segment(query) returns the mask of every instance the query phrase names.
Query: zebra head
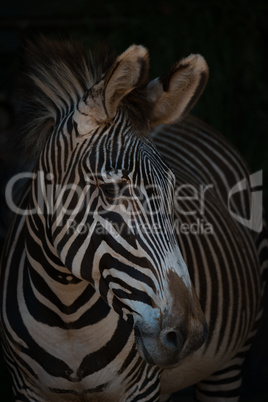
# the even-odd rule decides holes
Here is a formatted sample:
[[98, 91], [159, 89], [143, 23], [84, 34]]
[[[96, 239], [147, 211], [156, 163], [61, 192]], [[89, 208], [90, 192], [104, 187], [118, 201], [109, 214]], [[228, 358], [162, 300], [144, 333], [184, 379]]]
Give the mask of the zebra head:
[[[90, 84], [76, 102], [72, 101], [72, 107], [64, 114], [64, 94], [71, 91], [78, 93], [80, 76], [75, 77], [70, 68], [58, 63], [63, 72], [57, 78], [65, 80], [65, 89], [56, 82], [57, 68], [53, 67], [54, 81], [47, 86], [46, 96], [51, 98], [51, 91], [57, 91], [59, 97], [51, 100], [61, 102], [54, 117], [54, 128], [39, 159], [39, 167], [52, 182], [56, 193], [49, 220], [50, 237], [61, 261], [75, 277], [90, 282], [96, 291], [119, 315], [133, 324], [138, 350], [147, 362], [163, 367], [175, 365], [202, 345], [205, 339], [207, 326], [178, 245], [174, 229], [173, 203], [175, 183], [174, 174], [161, 158], [150, 137], [150, 130], [157, 125], [172, 123], [187, 113], [201, 94], [207, 80], [208, 70], [204, 59], [198, 55], [192, 55], [176, 64], [166, 76], [147, 83], [148, 65], [148, 55], [145, 47], [133, 45], [117, 58], [109, 69]], [[42, 90], [40, 79], [35, 77], [35, 82]], [[86, 64], [82, 58], [79, 68]]]

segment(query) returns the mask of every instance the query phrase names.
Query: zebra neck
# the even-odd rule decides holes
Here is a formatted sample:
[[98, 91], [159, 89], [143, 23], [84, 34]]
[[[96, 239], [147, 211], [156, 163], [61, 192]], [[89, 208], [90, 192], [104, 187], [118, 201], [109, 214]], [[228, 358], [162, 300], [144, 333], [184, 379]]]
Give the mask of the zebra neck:
[[[26, 261], [25, 268], [25, 282], [30, 290], [27, 293], [29, 298], [37, 296], [42, 305], [45, 303], [47, 308], [53, 309], [52, 316], [57, 310], [57, 314], [63, 322], [68, 325], [80, 320], [88, 320], [90, 322], [95, 314], [105, 316], [109, 313], [110, 308], [102, 299], [89, 282], [77, 278], [63, 265], [54, 247], [44, 223], [45, 219], [37, 215], [26, 217], [25, 236]], [[53, 301], [53, 303], [44, 300], [44, 297]]]

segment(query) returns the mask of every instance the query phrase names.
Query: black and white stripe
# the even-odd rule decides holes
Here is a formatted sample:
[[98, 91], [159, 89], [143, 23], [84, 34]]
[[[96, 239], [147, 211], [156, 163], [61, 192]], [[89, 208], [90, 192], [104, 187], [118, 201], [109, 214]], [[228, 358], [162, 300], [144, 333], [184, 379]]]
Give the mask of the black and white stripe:
[[[42, 40], [43, 51], [31, 46], [28, 58], [34, 58], [32, 72], [25, 82], [34, 92], [25, 104], [34, 117], [25, 125], [26, 143], [38, 156], [35, 174], [23, 195], [20, 207], [29, 213], [15, 216], [2, 259], [1, 284], [2, 299], [1, 316], [1, 332], [3, 351], [13, 378], [13, 388], [16, 401], [109, 401], [113, 402], [158, 401], [161, 391], [164, 395], [198, 382], [196, 395], [200, 401], [216, 401], [223, 397], [235, 402], [239, 393], [241, 365], [255, 331], [261, 312], [262, 275], [267, 267], [267, 237], [264, 231], [257, 236], [233, 219], [228, 208], [228, 195], [231, 188], [249, 174], [240, 157], [224, 139], [195, 118], [186, 118], [179, 125], [156, 128], [152, 139], [149, 133], [150, 122], [161, 122], [168, 109], [168, 96], [172, 79], [182, 73], [187, 88], [192, 88], [180, 106], [181, 116], [196, 100], [197, 93], [201, 94], [207, 75], [206, 65], [200, 56], [190, 56], [174, 67], [164, 79], [154, 81], [147, 86], [147, 56], [144, 48], [132, 46], [111, 65], [109, 57], [97, 67], [81, 47]], [[162, 337], [167, 334], [169, 354], [177, 347], [178, 339], [171, 319], [181, 321], [183, 335], [181, 360], [179, 368], [166, 369], [167, 363], [155, 364], [157, 341], [148, 352], [140, 333], [151, 334], [160, 327]], [[234, 211], [247, 217], [250, 207], [250, 190], [234, 200], [231, 205]], [[193, 226], [198, 220], [211, 225], [213, 233], [185, 233], [182, 228]], [[191, 197], [191, 188], [202, 189], [206, 186], [205, 205], [201, 211], [198, 198]], [[193, 290], [186, 264], [208, 323], [209, 331], [205, 342], [206, 326]], [[116, 74], [125, 61], [134, 68], [118, 78]], [[153, 99], [163, 92], [164, 105], [159, 101], [155, 106]], [[177, 117], [172, 93], [172, 121]], [[178, 188], [181, 194], [178, 207], [176, 196]], [[124, 80], [132, 78], [127, 89]]]
[[[182, 123], [172, 126], [158, 128], [154, 134], [154, 139], [162, 155], [175, 173], [178, 185], [191, 183], [195, 188], [212, 184], [205, 194], [205, 203], [204, 214], [187, 215], [175, 212], [180, 225], [196, 223], [197, 219], [202, 219], [212, 225], [213, 233], [189, 234], [185, 235], [182, 230], [178, 235], [178, 241], [209, 325], [209, 334], [201, 354], [203, 375], [205, 379], [197, 385], [197, 399], [201, 401], [232, 400], [238, 400], [241, 383], [241, 368], [257, 327], [262, 311], [260, 295], [264, 293], [265, 282], [264, 278], [267, 273], [267, 248], [268, 244], [265, 223], [261, 232], [257, 233], [237, 223], [228, 211], [228, 193], [234, 185], [245, 178], [249, 181], [249, 172], [238, 153], [233, 149], [226, 139], [196, 118], [188, 117]], [[250, 199], [250, 185], [247, 191], [241, 192], [231, 205], [233, 210], [245, 217], [249, 217]], [[192, 196], [186, 191], [180, 195], [192, 197], [185, 201], [181, 200], [181, 208], [187, 212], [199, 207]], [[183, 363], [177, 371], [178, 379], [182, 376], [181, 382], [189, 386], [189, 378], [179, 375], [184, 369]], [[162, 381], [169, 384], [168, 377], [171, 373], [167, 372]], [[213, 359], [218, 362], [215, 368]]]

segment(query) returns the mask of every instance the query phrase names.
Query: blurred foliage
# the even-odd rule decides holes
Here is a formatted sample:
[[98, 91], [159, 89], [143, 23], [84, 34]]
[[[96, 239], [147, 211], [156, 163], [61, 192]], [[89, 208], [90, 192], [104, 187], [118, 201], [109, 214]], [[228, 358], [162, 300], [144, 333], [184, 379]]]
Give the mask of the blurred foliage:
[[[19, 69], [19, 60], [18, 55], [25, 38], [31, 38], [40, 32], [50, 35], [65, 35], [82, 37], [91, 47], [100, 42], [107, 43], [121, 53], [132, 43], [144, 44], [149, 50], [151, 63], [151, 78], [165, 73], [175, 61], [192, 53], [201, 53], [206, 59], [210, 68], [210, 78], [206, 89], [194, 110], [194, 114], [213, 126], [228, 137], [245, 158], [252, 171], [263, 169], [265, 179], [268, 175], [268, 138], [267, 127], [268, 83], [267, 79], [268, 61], [266, 57], [268, 5], [266, 0], [203, 0], [164, 0], [154, 1], [136, 0], [132, 2], [125, 0], [108, 1], [86, 0], [76, 0], [16, 1], [2, 5], [0, 20], [0, 42], [1, 50], [0, 81], [0, 92], [8, 94], [14, 77]], [[1, 400], [8, 402], [8, 396], [3, 396], [6, 388], [2, 385]], [[265, 203], [268, 204], [267, 186], [265, 186]], [[0, 378], [5, 382], [5, 373], [0, 371]]]

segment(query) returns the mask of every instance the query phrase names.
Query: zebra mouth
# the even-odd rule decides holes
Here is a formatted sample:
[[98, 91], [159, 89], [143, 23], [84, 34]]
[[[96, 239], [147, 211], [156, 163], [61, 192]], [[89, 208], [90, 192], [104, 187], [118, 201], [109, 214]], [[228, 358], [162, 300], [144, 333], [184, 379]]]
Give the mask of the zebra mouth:
[[141, 355], [146, 362], [150, 364], [155, 365], [155, 363], [153, 359], [145, 347], [143, 341], [142, 336], [140, 330], [137, 325], [134, 328], [134, 330], [135, 338], [138, 350]]

